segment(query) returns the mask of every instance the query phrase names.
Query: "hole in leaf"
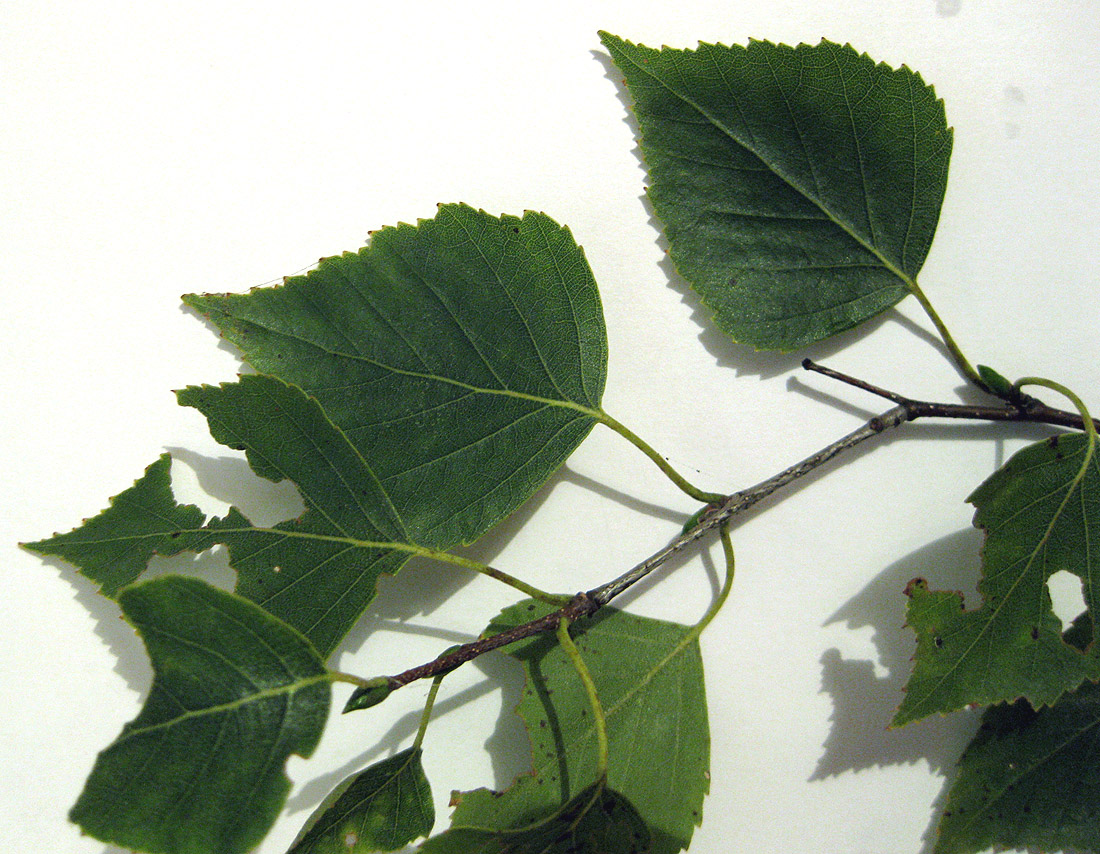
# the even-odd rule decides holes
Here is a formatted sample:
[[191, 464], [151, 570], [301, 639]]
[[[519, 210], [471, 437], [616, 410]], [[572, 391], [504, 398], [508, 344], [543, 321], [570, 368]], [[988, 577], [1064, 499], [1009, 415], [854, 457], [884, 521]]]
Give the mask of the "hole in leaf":
[[1060, 570], [1049, 577], [1047, 585], [1051, 599], [1053, 611], [1062, 622], [1063, 626], [1069, 626], [1075, 618], [1086, 610], [1086, 604], [1082, 591], [1081, 578], [1065, 570]]

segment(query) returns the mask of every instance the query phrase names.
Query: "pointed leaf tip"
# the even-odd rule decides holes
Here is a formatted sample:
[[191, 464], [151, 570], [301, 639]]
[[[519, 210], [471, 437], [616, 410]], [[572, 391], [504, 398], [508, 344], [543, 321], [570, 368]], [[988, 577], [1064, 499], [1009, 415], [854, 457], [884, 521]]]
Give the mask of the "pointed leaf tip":
[[171, 488], [171, 456], [163, 453], [132, 486], [111, 499], [107, 508], [96, 516], [85, 519], [80, 526], [65, 534], [56, 534], [48, 539], [24, 544], [25, 548], [40, 554], [58, 556], [78, 567], [81, 573], [98, 583], [104, 596], [114, 597], [124, 586], [139, 578], [153, 555], [171, 556], [189, 549], [201, 550], [207, 546], [201, 529], [206, 516], [197, 506], [177, 504]]
[[1015, 388], [1011, 382], [1001, 374], [988, 366], [979, 364], [976, 368], [980, 378], [994, 394], [1007, 400], [1018, 399], [1020, 395], [1019, 390]]

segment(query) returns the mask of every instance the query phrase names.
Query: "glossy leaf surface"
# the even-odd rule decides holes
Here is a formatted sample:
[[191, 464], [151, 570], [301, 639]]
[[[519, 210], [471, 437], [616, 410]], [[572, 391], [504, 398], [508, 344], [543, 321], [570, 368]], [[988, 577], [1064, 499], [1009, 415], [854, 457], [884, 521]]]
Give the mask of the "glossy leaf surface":
[[[709, 734], [700, 650], [690, 627], [628, 614], [608, 607], [588, 622], [574, 627], [575, 642], [592, 674], [607, 721], [609, 745], [608, 785], [630, 800], [653, 833], [655, 852], [674, 852], [686, 847], [701, 817], [703, 799], [709, 788]], [[579, 794], [596, 776], [597, 746], [589, 701], [578, 675], [554, 638], [544, 636], [512, 644], [504, 650], [522, 663], [528, 681], [518, 711], [527, 727], [533, 754], [533, 773], [520, 776], [503, 795], [483, 789], [459, 794], [451, 826], [495, 829], [523, 826]], [[546, 613], [547, 606], [526, 602], [505, 610], [488, 628], [489, 634], [505, 630]]]
[[462, 205], [447, 205], [433, 219], [376, 231], [366, 249], [323, 260], [315, 271], [244, 295], [191, 295], [184, 300], [207, 316], [258, 370], [297, 385], [319, 401], [327, 415], [372, 466], [411, 538], [424, 546], [445, 547], [474, 540], [527, 499], [565, 459], [595, 423], [606, 376], [606, 334], [597, 290], [586, 260], [568, 230], [539, 212], [498, 218]]
[[240, 854], [257, 845], [281, 809], [290, 785], [283, 768], [289, 754], [311, 755], [327, 719], [330, 700], [329, 676], [320, 658], [305, 638], [249, 601], [192, 579], [167, 576], [126, 587], [117, 597], [124, 613], [143, 638], [154, 668], [154, 681], [142, 711], [99, 756], [70, 817], [96, 839], [159, 854]]
[[790, 350], [848, 329], [888, 308], [907, 295], [932, 243], [945, 188], [952, 141], [941, 103], [919, 75], [904, 67], [896, 70], [830, 41], [794, 48], [755, 40], [746, 47], [700, 44], [697, 50], [652, 49], [603, 33], [603, 42], [626, 79], [642, 134], [641, 146], [650, 177], [649, 197], [665, 229], [675, 266], [713, 312], [718, 325], [736, 340], [763, 349]]
[[410, 748], [382, 761], [347, 779], [322, 803], [307, 822], [288, 854], [364, 854], [377, 851], [393, 851], [430, 832], [434, 823], [434, 808], [429, 785], [421, 764], [421, 750]]
[[425, 854], [646, 854], [652, 850], [652, 839], [649, 830], [639, 814], [626, 798], [604, 785], [596, 784], [583, 789], [560, 808], [545, 817], [522, 825], [501, 827], [496, 821], [491, 828], [455, 827], [425, 843], [421, 850]]
[[1035, 707], [1053, 702], [1063, 693], [1100, 674], [1100, 663], [1092, 648], [1082, 652], [1063, 641], [1061, 621], [1054, 615], [1046, 582], [1051, 575], [1063, 569], [1080, 577], [1089, 614], [1100, 614], [1100, 555], [1093, 544], [1100, 542], [1100, 460], [1089, 452], [1089, 438], [1083, 434], [1068, 434], [1026, 447], [968, 498], [977, 508], [973, 524], [987, 532], [982, 552], [981, 607], [965, 611], [960, 594], [929, 590], [922, 580], [909, 584], [908, 624], [916, 631], [918, 643], [913, 672], [894, 723], [900, 724], [937, 712], [949, 712], [971, 703], [985, 704], [1024, 697]]

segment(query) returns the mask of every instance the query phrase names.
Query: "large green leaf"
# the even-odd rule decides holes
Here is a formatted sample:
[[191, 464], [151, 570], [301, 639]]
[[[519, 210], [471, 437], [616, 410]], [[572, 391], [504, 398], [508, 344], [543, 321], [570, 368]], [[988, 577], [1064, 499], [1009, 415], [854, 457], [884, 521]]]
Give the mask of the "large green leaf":
[[303, 828], [288, 854], [364, 854], [377, 851], [393, 851], [430, 832], [434, 823], [434, 810], [430, 788], [421, 764], [420, 748], [410, 748], [372, 766], [342, 782], [317, 809]]
[[[651, 834], [644, 821], [628, 800], [602, 783], [596, 783], [585, 788], [563, 805], [546, 816], [519, 826], [500, 826], [496, 820], [487, 828], [465, 827], [451, 829], [427, 841], [420, 849], [423, 854], [646, 854], [653, 850]], [[501, 800], [506, 800], [510, 796], [506, 792]]]
[[200, 408], [219, 442], [247, 452], [250, 464], [261, 476], [297, 483], [308, 510], [301, 518], [268, 528], [254, 527], [238, 510], [207, 522], [198, 508], [177, 504], [171, 494], [166, 456], [101, 514], [72, 532], [29, 545], [39, 552], [64, 556], [100, 583], [107, 596], [138, 577], [152, 556], [227, 544], [240, 592], [304, 633], [325, 656], [331, 652], [374, 596], [379, 574], [395, 572], [410, 555], [474, 540], [524, 501], [560, 465], [602, 414], [599, 405], [606, 373], [606, 337], [597, 290], [582, 253], [567, 230], [541, 214], [496, 218], [463, 206], [444, 206], [435, 220], [381, 230], [361, 252], [324, 260], [315, 272], [247, 295], [188, 297], [189, 302], [207, 313], [264, 373], [219, 387], [188, 388], [178, 394], [181, 404]]
[[941, 103], [916, 73], [904, 67], [896, 70], [828, 41], [794, 48], [754, 40], [747, 47], [700, 44], [697, 50], [651, 49], [602, 33], [603, 42], [626, 79], [642, 134], [641, 147], [650, 175], [649, 196], [666, 231], [674, 264], [714, 313], [717, 324], [736, 340], [764, 349], [792, 349], [848, 329], [888, 308], [908, 294], [932, 242], [944, 193], [952, 141]]
[[[691, 627], [627, 614], [607, 607], [586, 624], [578, 624], [575, 641], [590, 669], [606, 716], [609, 744], [608, 785], [629, 799], [654, 834], [654, 852], [670, 854], [688, 846], [695, 827], [700, 823], [703, 799], [709, 788], [709, 737], [701, 655]], [[520, 827], [535, 821], [580, 794], [597, 776], [597, 741], [588, 696], [569, 659], [553, 637], [545, 636], [519, 642], [504, 649], [524, 666], [527, 684], [518, 710], [530, 735], [534, 767], [503, 794], [483, 789], [458, 794], [451, 827], [489, 830]], [[547, 606], [528, 601], [507, 609], [489, 625], [488, 634], [502, 631], [547, 613]]]
[[918, 635], [915, 665], [894, 723], [900, 724], [938, 712], [948, 712], [973, 703], [984, 704], [1025, 698], [1035, 707], [1051, 703], [1086, 679], [1100, 677], [1100, 660], [1093, 646], [1082, 652], [1063, 641], [1061, 622], [1053, 612], [1046, 580], [1058, 570], [1069, 571], [1082, 579], [1088, 613], [1100, 615], [1100, 555], [1093, 545], [1100, 541], [1100, 457], [1089, 453], [1091, 439], [1082, 433], [1054, 437], [1021, 450], [967, 499], [978, 508], [973, 523], [987, 533], [982, 553], [981, 607], [966, 611], [960, 594], [929, 590], [921, 579], [909, 585], [908, 623]]
[[170, 854], [234, 854], [250, 850], [260, 841], [280, 811], [290, 786], [283, 767], [292, 752], [307, 757], [314, 750], [326, 721], [330, 700], [329, 676], [319, 656], [304, 637], [252, 603], [193, 579], [169, 576], [129, 585], [117, 597], [126, 617], [142, 636], [153, 664], [155, 678], [142, 711], [100, 755], [70, 817], [95, 838], [142, 851]]
[[[959, 761], [959, 771], [949, 793], [940, 825], [935, 854], [969, 854], [993, 848], [1023, 848], [1049, 851], [1066, 849], [1100, 851], [1100, 685], [1088, 682], [1047, 708], [1035, 711], [1025, 701], [992, 707], [984, 714], [980, 730]], [[1082, 620], [1071, 632], [1092, 636], [1089, 620]]]
[[414, 541], [439, 548], [474, 540], [530, 496], [566, 458], [596, 422], [606, 374], [606, 336], [598, 294], [585, 258], [568, 231], [543, 214], [494, 217], [461, 205], [447, 205], [431, 220], [379, 230], [363, 250], [323, 260], [314, 272], [244, 295], [191, 295], [184, 300], [207, 315], [261, 372], [277, 376], [306, 390], [371, 465]]

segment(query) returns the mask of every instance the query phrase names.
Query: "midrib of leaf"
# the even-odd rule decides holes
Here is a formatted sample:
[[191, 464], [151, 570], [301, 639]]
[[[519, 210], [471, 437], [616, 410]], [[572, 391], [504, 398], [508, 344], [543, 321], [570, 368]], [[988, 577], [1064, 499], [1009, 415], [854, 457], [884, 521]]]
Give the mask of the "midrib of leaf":
[[[388, 789], [396, 786], [399, 792], [401, 786], [400, 777], [410, 765], [419, 751], [414, 749], [409, 751], [404, 761], [383, 784], [369, 794], [351, 804], [337, 817], [332, 819], [332, 825], [349, 818], [354, 818], [360, 810], [366, 811], [377, 798]], [[398, 796], [395, 812], [390, 816], [390, 834], [394, 835], [394, 829], [400, 825], [400, 796]], [[367, 816], [361, 816], [360, 829], [365, 826]], [[414, 782], [413, 789], [417, 788]]]
[[[453, 323], [455, 327], [477, 355], [485, 367], [502, 386], [506, 385], [485, 355], [467, 328], [463, 325], [450, 306], [433, 284], [426, 279], [412, 262], [397, 248], [390, 246], [391, 250], [403, 261], [409, 274], [415, 277], [420, 283], [436, 300]], [[499, 276], [477, 244], [464, 226], [460, 226], [471, 239], [471, 243], [477, 247], [478, 251], [486, 265], [492, 269], [495, 277], [503, 290], [503, 286]], [[417, 353], [418, 359], [424, 364], [423, 358]]]
[[[417, 751], [413, 750], [409, 754], [404, 761], [382, 785], [368, 796], [361, 799], [348, 809], [347, 814], [359, 809], [362, 805], [370, 802], [375, 799], [384, 791], [397, 783], [400, 775], [411, 763]], [[398, 825], [399, 816], [394, 813], [393, 820], [393, 824]]]
[[[408, 552], [415, 555], [465, 565], [465, 559], [451, 553], [418, 545], [414, 543], [394, 541], [371, 541], [357, 539], [348, 535], [331, 535], [267, 527], [224, 527], [212, 528], [204, 526], [197, 528], [174, 528], [172, 533], [189, 534], [242, 534], [255, 533], [325, 542], [332, 542], [367, 549], [388, 549]], [[152, 538], [162, 539], [165, 532], [155, 532], [105, 538], [84, 540], [81, 542], [96, 545]]]
[[[917, 142], [915, 134], [911, 139], [913, 148], [910, 160], [913, 168], [911, 182], [912, 190], [909, 203], [909, 218], [906, 226], [905, 239], [902, 244], [901, 255], [902, 263], [905, 263], [908, 254], [909, 240], [913, 232], [913, 224], [916, 208], [917, 177], [918, 173], [916, 152]], [[917, 126], [916, 117], [915, 99], [913, 91], [914, 80], [910, 75], [907, 79], [909, 90], [910, 117], [913, 127]]]
[[[1074, 478], [1070, 481], [1065, 495], [1057, 508], [1038, 543], [1026, 557], [1024, 569], [1016, 577], [973, 640], [943, 675], [924, 695], [920, 701], [922, 703], [935, 694], [944, 683], [959, 667], [989, 630], [1029, 571], [1037, 557], [1047, 544], [1054, 528], [1085, 476], [1093, 455], [1095, 440], [1091, 437], [1086, 447], [1085, 458]], [[1023, 508], [1009, 519], [1013, 518], [1027, 508]], [[1011, 520], [1005, 520], [998, 530]], [[1037, 504], [1041, 498], [1030, 503]]]
[[[599, 420], [603, 414], [602, 410], [593, 408], [568, 400], [541, 397], [506, 388], [495, 389], [479, 386], [439, 374], [415, 371], [396, 367], [382, 361], [359, 354], [351, 354], [332, 350], [314, 341], [249, 320], [250, 324], [277, 336], [295, 340], [319, 350], [327, 355], [366, 363], [395, 374], [447, 384], [476, 393], [503, 396], [541, 404], [575, 410]], [[359, 384], [352, 384], [338, 388], [352, 388]], [[327, 388], [318, 388], [319, 391], [331, 390]], [[556, 386], [556, 382], [550, 377], [552, 383]]]
[[[877, 244], [874, 218], [872, 214], [867, 188], [866, 171], [862, 148], [857, 130], [847, 87], [843, 84], [841, 88], [843, 95], [853, 142], [855, 148], [860, 171], [860, 181], [865, 214], [871, 235], [871, 242]], [[841, 79], [845, 78], [835, 53], [831, 57], [833, 65]], [[913, 205], [911, 197], [910, 204], [910, 225], [907, 225], [905, 238], [902, 243], [903, 248], [909, 237]], [[785, 102], [789, 104], [784, 93]]]
[[[751, 154], [766, 167], [766, 171], [776, 176], [802, 197], [814, 204], [826, 217], [859, 245], [878, 259], [881, 265], [904, 283], [911, 293], [919, 297], [923, 295], [915, 279], [909, 276], [880, 252], [878, 248], [864, 239], [830, 209], [828, 205], [800, 186], [781, 170], [772, 164], [751, 145], [738, 138], [736, 134], [707, 110], [652, 71], [636, 61], [625, 53], [619, 52], [624, 59], [707, 119], [707, 121], [740, 147]], [[790, 107], [786, 91], [779, 85], [780, 91], [790, 113]], [[792, 121], [801, 141], [804, 135], [792, 116]], [[807, 153], [807, 162], [813, 175], [813, 163]], [[861, 183], [866, 198], [866, 187], [861, 173]], [[733, 95], [723, 77], [726, 88]], [[849, 110], [850, 121], [854, 119]]]
[[[226, 713], [253, 703], [276, 697], [293, 694], [303, 689], [320, 683], [337, 681], [337, 676], [329, 671], [322, 674], [302, 678], [286, 685], [261, 690], [239, 699], [196, 710], [189, 710], [171, 719], [151, 725], [138, 728], [131, 728], [120, 734], [112, 746], [125, 742], [136, 736], [142, 736], [179, 725], [188, 720]], [[172, 636], [173, 641], [195, 645], [178, 637]], [[205, 651], [210, 652], [209, 647], [202, 647]]]

